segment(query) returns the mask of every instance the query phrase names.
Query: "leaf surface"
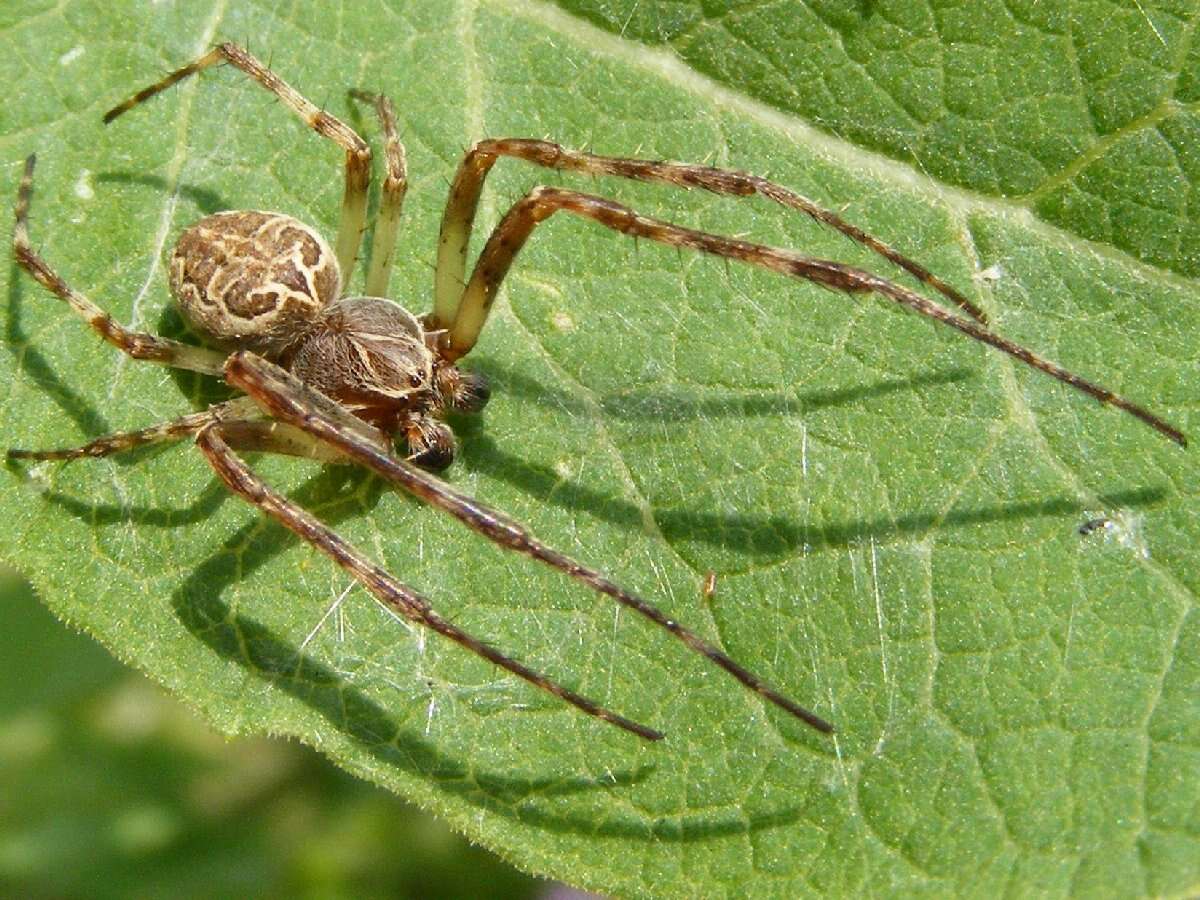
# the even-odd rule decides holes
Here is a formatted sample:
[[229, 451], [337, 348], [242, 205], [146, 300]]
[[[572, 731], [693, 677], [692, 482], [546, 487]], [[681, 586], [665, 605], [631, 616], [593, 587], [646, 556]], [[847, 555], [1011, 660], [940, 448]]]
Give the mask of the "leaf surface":
[[[261, 457], [254, 466], [470, 629], [561, 681], [669, 734], [661, 745], [641, 745], [387, 615], [324, 559], [225, 493], [189, 446], [71, 465], [10, 466], [3, 484], [5, 558], [29, 576], [53, 611], [186, 699], [221, 731], [294, 734], [353, 772], [417, 801], [525, 869], [616, 894], [960, 892], [1186, 894], [1200, 886], [1200, 687], [1195, 454], [947, 330], [885, 307], [556, 219], [535, 233], [470, 364], [493, 379], [495, 398], [480, 421], [456, 421], [463, 450], [450, 478], [661, 606], [837, 724], [829, 739], [781, 716], [670, 639], [557, 575], [501, 550], [356, 471]], [[1123, 4], [1086, 40], [1077, 22], [1100, 20], [1099, 4], [978, 4], [980, 12], [909, 2], [757, 4], [725, 14], [704, 3], [398, 3], [368, 12], [358, 4], [8, 5], [0, 17], [0, 74], [27, 97], [0, 116], [1, 195], [13, 197], [23, 157], [39, 152], [32, 239], [66, 278], [127, 324], [178, 335], [161, 262], [178, 233], [201, 214], [240, 206], [284, 210], [334, 233], [340, 195], [339, 157], [256, 86], [228, 69], [203, 74], [104, 128], [98, 118], [111, 105], [222, 39], [248, 41], [286, 80], [375, 140], [376, 124], [345, 97], [348, 86], [389, 92], [396, 100], [412, 178], [392, 296], [420, 313], [429, 303], [434, 240], [447, 185], [464, 148], [480, 136], [529, 135], [616, 154], [704, 161], [766, 175], [840, 212], [978, 298], [1002, 333], [1151, 406], [1195, 436], [1200, 316], [1196, 285], [1195, 2]], [[206, 380], [120, 359], [13, 265], [2, 272], [7, 348], [0, 408], [11, 445], [59, 446], [181, 415], [223, 395]], [[612, 196], [656, 216], [896, 274], [837, 235], [765, 205], [618, 183], [580, 182], [505, 161], [488, 183], [480, 232], [535, 183], [563, 183]], [[1077, 526], [1099, 516], [1113, 524], [1084, 536]], [[706, 572], [718, 574], [714, 597], [699, 589]]]

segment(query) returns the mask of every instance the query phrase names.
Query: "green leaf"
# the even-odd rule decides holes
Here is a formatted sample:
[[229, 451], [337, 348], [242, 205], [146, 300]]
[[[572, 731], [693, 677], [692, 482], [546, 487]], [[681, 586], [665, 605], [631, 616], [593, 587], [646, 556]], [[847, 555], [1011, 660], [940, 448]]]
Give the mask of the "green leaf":
[[[221, 489], [197, 452], [185, 446], [96, 462], [10, 466], [3, 483], [6, 558], [29, 575], [52, 610], [184, 698], [221, 731], [294, 734], [353, 772], [416, 801], [526, 870], [615, 894], [1194, 893], [1200, 884], [1200, 617], [1196, 613], [1197, 463], [1148, 429], [958, 335], [885, 306], [622, 238], [586, 223], [554, 220], [533, 237], [470, 364], [493, 379], [496, 394], [482, 420], [457, 422], [463, 450], [450, 478], [559, 546], [636, 589], [837, 724], [830, 739], [782, 716], [664, 635], [550, 571], [500, 550], [358, 472], [263, 457], [254, 466], [474, 632], [565, 683], [669, 734], [653, 747], [579, 714], [459, 650], [396, 622], [355, 589], [338, 570]], [[386, 90], [396, 99], [412, 178], [393, 296], [419, 312], [429, 304], [433, 247], [447, 183], [464, 148], [480, 136], [543, 135], [600, 152], [705, 161], [767, 175], [841, 213], [978, 298], [1002, 333], [1152, 407], [1195, 437], [1198, 340], [1196, 182], [1197, 4], [986, 3], [935, 9], [913, 2], [789, 4], [611, 3], [579, 17], [548, 5], [496, 0], [482, 4], [286, 4], [8, 4], [0, 16], [0, 73], [23, 97], [0, 116], [0, 190], [12, 197], [24, 155], [39, 152], [32, 239], [71, 282], [128, 324], [178, 335], [161, 262], [179, 230], [206, 211], [241, 206], [284, 210], [334, 232], [339, 201], [339, 157], [255, 85], [226, 69], [204, 74], [103, 129], [102, 111], [221, 39], [245, 41], [300, 90], [375, 139], [375, 123], [346, 99], [346, 87]], [[8, 354], [0, 402], [8, 444], [54, 447], [176, 416], [222, 395], [204, 380], [120, 359], [14, 266], [2, 272]], [[765, 205], [614, 183], [582, 183], [651, 214], [896, 274], [839, 236]], [[533, 184], [572, 180], [505, 161], [489, 183], [480, 231]], [[1078, 525], [1103, 515], [1112, 525], [1081, 536]], [[699, 588], [708, 570], [719, 577], [711, 600]]]
[[1200, 275], [1200, 209], [1189, 194], [1200, 173], [1199, 48], [1193, 40], [1196, 12], [1194, 0], [1050, 3], [1035, 0], [986, 1], [969, 4], [822, 0], [752, 4], [725, 10], [719, 5], [560, 0], [560, 5], [623, 36], [670, 49], [696, 71], [855, 144], [913, 164], [935, 179], [987, 195], [1007, 198], [1068, 233], [1109, 244], [1157, 267], [1194, 277]]

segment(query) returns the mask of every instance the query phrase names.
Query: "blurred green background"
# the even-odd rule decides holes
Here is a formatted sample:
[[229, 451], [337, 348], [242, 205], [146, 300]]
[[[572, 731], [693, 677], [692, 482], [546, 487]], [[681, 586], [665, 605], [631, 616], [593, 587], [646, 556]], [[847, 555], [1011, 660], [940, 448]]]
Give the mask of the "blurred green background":
[[0, 568], [0, 607], [4, 611], [0, 633], [0, 895], [30, 897], [228, 896], [285, 897], [545, 897], [555, 886], [519, 873], [416, 808], [335, 768], [310, 748], [278, 739], [220, 737], [148, 680], [122, 666], [90, 639], [71, 632], [49, 614], [17, 572]]

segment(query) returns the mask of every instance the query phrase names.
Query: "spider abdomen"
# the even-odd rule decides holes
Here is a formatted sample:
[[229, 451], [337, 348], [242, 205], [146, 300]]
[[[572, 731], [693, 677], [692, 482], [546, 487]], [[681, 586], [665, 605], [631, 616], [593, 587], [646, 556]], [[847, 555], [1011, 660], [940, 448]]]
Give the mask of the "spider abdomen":
[[230, 211], [208, 215], [182, 233], [169, 262], [170, 287], [185, 317], [201, 336], [218, 346], [246, 348], [270, 357], [279, 355], [286, 346], [307, 330], [323, 309], [336, 300], [340, 290], [340, 273], [334, 252], [315, 230], [288, 215], [256, 211]]

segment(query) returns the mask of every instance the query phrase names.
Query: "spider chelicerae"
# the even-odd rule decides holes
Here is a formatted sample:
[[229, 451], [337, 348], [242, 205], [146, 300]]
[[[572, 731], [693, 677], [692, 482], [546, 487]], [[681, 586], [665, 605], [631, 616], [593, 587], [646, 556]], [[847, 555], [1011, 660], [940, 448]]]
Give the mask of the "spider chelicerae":
[[[779, 185], [755, 176], [697, 165], [602, 156], [569, 150], [547, 141], [517, 138], [479, 141], [466, 153], [451, 186], [438, 241], [433, 310], [420, 319], [386, 297], [407, 175], [393, 107], [387, 97], [351, 92], [374, 105], [385, 140], [385, 169], [364, 296], [344, 296], [343, 277], [353, 272], [366, 226], [371, 150], [356, 131], [310, 102], [238, 45], [225, 43], [139, 92], [104, 115], [105, 124], [181, 80], [211, 66], [228, 63], [268, 90], [312, 129], [345, 150], [345, 187], [336, 244], [332, 249], [315, 229], [281, 212], [231, 211], [208, 215], [182, 233], [169, 262], [169, 282], [184, 316], [210, 348], [127, 330], [62, 279], [30, 246], [27, 224], [35, 159], [28, 157], [17, 200], [14, 251], [18, 263], [114, 346], [134, 358], [217, 376], [245, 394], [169, 422], [102, 437], [72, 449], [7, 451], [10, 458], [67, 460], [105, 455], [191, 436], [224, 485], [334, 560], [386, 606], [589, 714], [651, 741], [664, 736], [558, 684], [449, 622], [421, 595], [398, 581], [305, 510], [271, 488], [242, 461], [237, 451], [270, 451], [338, 463], [358, 463], [497, 543], [554, 567], [653, 621], [770, 702], [824, 733], [834, 728], [639, 596], [538, 540], [518, 523], [457, 490], [426, 470], [446, 468], [454, 456], [455, 440], [443, 414], [480, 411], [490, 397], [486, 379], [455, 364], [473, 349], [506, 274], [520, 249], [538, 225], [559, 211], [584, 217], [614, 231], [747, 263], [851, 294], [873, 293], [968, 335], [1146, 423], [1182, 446], [1185, 436], [1156, 415], [990, 331], [983, 312], [944, 281], [844, 219]], [[535, 187], [511, 207], [493, 230], [465, 282], [467, 249], [484, 180], [500, 157], [514, 157], [545, 168], [658, 183], [740, 197], [758, 195], [830, 226], [898, 266], [959, 308], [954, 311], [866, 270], [652, 219], [605, 197], [554, 187]], [[394, 434], [408, 446], [406, 458], [392, 452]]]

